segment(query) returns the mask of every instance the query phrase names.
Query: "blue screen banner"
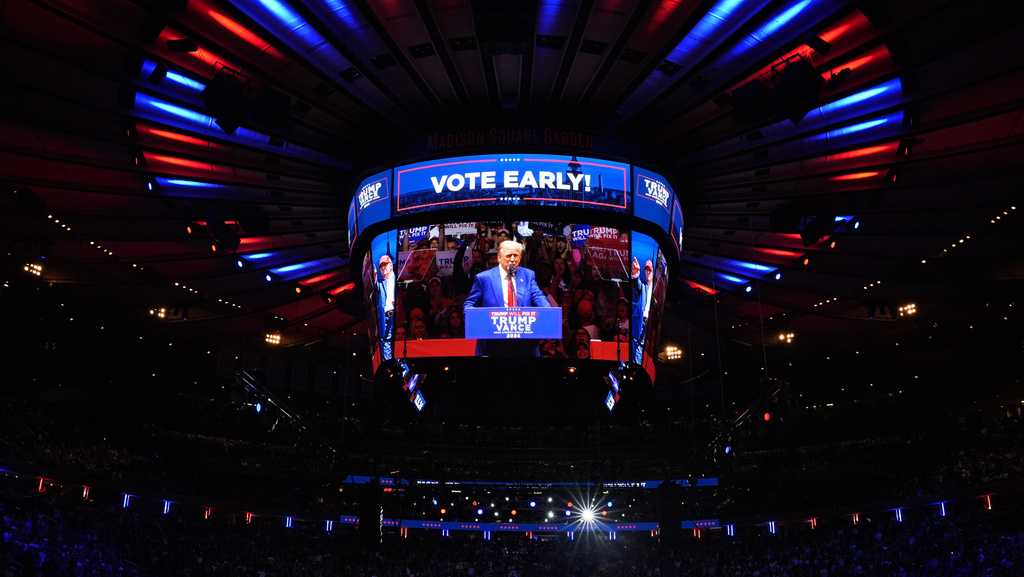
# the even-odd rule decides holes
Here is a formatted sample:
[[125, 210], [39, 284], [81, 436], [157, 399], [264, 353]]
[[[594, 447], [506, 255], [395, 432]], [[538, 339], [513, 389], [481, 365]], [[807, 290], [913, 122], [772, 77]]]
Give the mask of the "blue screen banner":
[[360, 230], [364, 230], [370, 225], [390, 218], [390, 206], [391, 202], [390, 191], [391, 171], [387, 170], [364, 179], [360, 184], [356, 191], [355, 197], [357, 209], [357, 217]]
[[629, 165], [612, 161], [564, 155], [529, 154], [525, 155], [482, 155], [450, 158], [407, 165], [395, 169], [395, 214], [443, 208], [502, 204], [517, 205], [524, 204], [586, 207], [626, 212], [629, 207]]
[[348, 245], [351, 249], [353, 241], [358, 237], [358, 228], [356, 220], [356, 211], [355, 213], [356, 200], [354, 196], [348, 208], [347, 218], [348, 232]]
[[514, 308], [496, 307], [466, 308], [465, 315], [466, 337], [474, 339], [562, 339], [562, 309], [558, 307], [520, 307]]
[[673, 208], [672, 227], [670, 231], [672, 238], [677, 249], [681, 252], [682, 248], [684, 224], [683, 215], [680, 200], [677, 198], [674, 199]]
[[665, 231], [669, 231], [672, 206], [675, 196], [671, 187], [666, 179], [660, 175], [635, 167], [634, 206], [634, 212], [635, 216], [655, 223]]

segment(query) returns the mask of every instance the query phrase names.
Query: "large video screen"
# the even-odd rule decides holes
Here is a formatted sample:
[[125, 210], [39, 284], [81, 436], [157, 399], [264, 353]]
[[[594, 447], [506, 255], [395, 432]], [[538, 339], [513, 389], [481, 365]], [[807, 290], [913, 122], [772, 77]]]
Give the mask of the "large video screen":
[[515, 155], [484, 155], [457, 157], [406, 165], [395, 169], [394, 213], [403, 214], [447, 207], [511, 204], [588, 207], [623, 212], [629, 210], [629, 164], [584, 157], [543, 154], [519, 154]]
[[[391, 319], [374, 323], [381, 341], [381, 359], [432, 356], [511, 356], [605, 360], [626, 362], [630, 360], [630, 323], [634, 300], [629, 230], [587, 224], [525, 221], [505, 222], [477, 221], [442, 223], [401, 229], [393, 236], [383, 235], [373, 241], [371, 267], [377, 267], [393, 242], [391, 284], [394, 288], [394, 305], [388, 305], [388, 298], [368, 298], [375, 316], [386, 315], [385, 308], [394, 311]], [[560, 308], [562, 325], [557, 338], [496, 341], [467, 338], [465, 318], [468, 308], [508, 306], [503, 285], [487, 279], [500, 275], [503, 242], [512, 241], [522, 244], [520, 271], [515, 289], [520, 307]], [[378, 275], [366, 286], [382, 295], [388, 295], [388, 284]]]

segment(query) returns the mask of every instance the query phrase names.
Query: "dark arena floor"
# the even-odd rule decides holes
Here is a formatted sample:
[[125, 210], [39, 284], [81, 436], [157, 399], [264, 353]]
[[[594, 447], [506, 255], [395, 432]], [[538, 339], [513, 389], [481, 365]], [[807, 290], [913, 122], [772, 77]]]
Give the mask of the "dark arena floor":
[[5, 87], [0, 93], [0, 227], [5, 243], [0, 310], [8, 326], [0, 391], [0, 576], [303, 577], [1023, 577], [1024, 563], [1024, 227], [1020, 219], [1024, 138], [1024, 5], [984, 0], [9, 0], [0, 2]]

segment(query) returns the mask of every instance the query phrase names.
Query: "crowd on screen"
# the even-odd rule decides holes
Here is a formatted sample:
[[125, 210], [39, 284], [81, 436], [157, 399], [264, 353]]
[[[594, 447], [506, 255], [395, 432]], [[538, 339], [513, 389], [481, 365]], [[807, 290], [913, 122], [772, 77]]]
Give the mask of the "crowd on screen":
[[[535, 271], [538, 285], [545, 295], [550, 306], [563, 308], [563, 340], [544, 341], [541, 347], [541, 356], [561, 358], [590, 358], [591, 341], [628, 341], [630, 314], [628, 235], [624, 232], [614, 231], [623, 248], [617, 258], [598, 259], [585, 243], [572, 243], [570, 226], [541, 223], [519, 223], [491, 223], [479, 222], [472, 233], [464, 226], [447, 225], [457, 234], [441, 234], [442, 227], [424, 227], [438, 231], [432, 239], [428, 235], [413, 242], [409, 230], [402, 230], [399, 241], [402, 251], [408, 254], [423, 253], [426, 266], [418, 266], [411, 256], [398, 259], [407, 266], [398, 265], [395, 269], [402, 288], [398, 290], [395, 342], [400, 344], [404, 339], [464, 338], [463, 302], [477, 273], [496, 266], [498, 248], [504, 240], [517, 240], [525, 246], [521, 265]], [[452, 268], [440, 268], [430, 257], [440, 251], [454, 252]]]
[[718, 531], [705, 531], [699, 540], [686, 531], [675, 544], [663, 545], [646, 533], [620, 533], [617, 541], [609, 541], [604, 533], [578, 533], [574, 542], [560, 535], [530, 540], [522, 533], [495, 533], [489, 541], [475, 532], [455, 532], [444, 538], [435, 531], [411, 530], [407, 539], [388, 529], [378, 552], [365, 552], [354, 528], [338, 526], [327, 534], [322, 523], [297, 524], [286, 529], [278, 518], [257, 519], [248, 525], [239, 515], [215, 514], [209, 519], [177, 513], [166, 515], [92, 503], [72, 502], [45, 495], [17, 496], [0, 486], [0, 575], [14, 577], [61, 575], [80, 577], [103, 576], [304, 576], [352, 575], [358, 577], [528, 577], [560, 574], [569, 576], [808, 577], [874, 576], [929, 577], [1017, 577], [1024, 573], [1024, 533], [1019, 524], [1007, 523], [1008, 515], [992, 511], [962, 512], [944, 517], [931, 513], [909, 516], [899, 524], [887, 514], [863, 515], [856, 527], [847, 520], [825, 520], [812, 531], [804, 522], [782, 525], [771, 535], [763, 527], [738, 526], [735, 538]]

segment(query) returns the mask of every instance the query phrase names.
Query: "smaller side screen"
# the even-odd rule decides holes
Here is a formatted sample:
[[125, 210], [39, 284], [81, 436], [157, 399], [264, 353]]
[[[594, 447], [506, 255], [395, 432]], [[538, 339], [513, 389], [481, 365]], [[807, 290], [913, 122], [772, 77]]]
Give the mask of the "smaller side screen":
[[675, 195], [672, 189], [665, 178], [655, 173], [635, 167], [634, 200], [634, 216], [656, 223], [662, 230], [669, 232], [670, 218]]
[[355, 195], [357, 213], [356, 217], [360, 230], [365, 230], [372, 224], [386, 220], [390, 218], [391, 188], [391, 170], [387, 170], [364, 179], [357, 188]]

